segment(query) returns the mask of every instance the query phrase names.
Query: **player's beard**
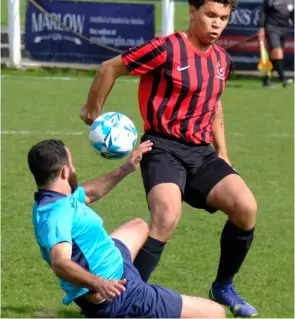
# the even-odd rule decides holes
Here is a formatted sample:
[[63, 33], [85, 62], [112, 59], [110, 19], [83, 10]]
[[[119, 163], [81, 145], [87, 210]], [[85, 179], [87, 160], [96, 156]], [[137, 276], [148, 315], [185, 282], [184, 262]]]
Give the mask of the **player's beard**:
[[77, 189], [78, 185], [77, 175], [75, 171], [73, 170], [71, 170], [69, 178], [68, 177], [68, 182], [71, 188], [72, 192], [72, 193]]

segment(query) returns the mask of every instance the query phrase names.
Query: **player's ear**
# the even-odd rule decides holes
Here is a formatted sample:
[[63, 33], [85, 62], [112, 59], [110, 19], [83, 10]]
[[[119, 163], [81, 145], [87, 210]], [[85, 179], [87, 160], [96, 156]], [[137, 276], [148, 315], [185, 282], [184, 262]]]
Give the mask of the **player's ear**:
[[193, 21], [194, 21], [196, 10], [196, 8], [192, 5], [190, 5], [189, 8], [189, 13], [191, 23]]
[[66, 180], [68, 180], [70, 176], [70, 167], [68, 165], [64, 165], [62, 169], [61, 168], [61, 172], [60, 175], [61, 179]]

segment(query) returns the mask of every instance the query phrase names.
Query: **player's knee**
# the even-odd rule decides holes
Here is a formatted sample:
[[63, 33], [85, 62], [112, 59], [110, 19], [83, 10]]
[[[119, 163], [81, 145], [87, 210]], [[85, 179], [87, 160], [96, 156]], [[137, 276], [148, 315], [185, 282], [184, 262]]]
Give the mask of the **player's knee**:
[[149, 226], [146, 222], [146, 221], [141, 218], [136, 218], [132, 220], [132, 224], [133, 222], [135, 226], [136, 225], [141, 233], [144, 233], [148, 234], [149, 230]]
[[133, 223], [138, 225], [141, 226], [145, 227], [146, 225], [148, 228], [148, 225], [144, 219], [140, 218], [134, 218], [132, 221]]
[[246, 221], [248, 220], [252, 220], [256, 218], [257, 210], [257, 203], [255, 199], [253, 197], [252, 200], [248, 200], [243, 202], [241, 205], [241, 211], [244, 216]]
[[235, 210], [235, 219], [237, 219], [239, 223], [239, 225], [238, 226], [244, 229], [249, 229], [254, 227], [256, 222], [257, 207], [257, 203], [254, 197], [250, 198], [242, 198], [235, 203], [234, 212]]
[[284, 53], [283, 49], [281, 48], [275, 48], [277, 49], [273, 49], [271, 52], [271, 58], [274, 60], [279, 59], [283, 59]]
[[161, 240], [166, 241], [170, 238], [179, 221], [180, 214], [181, 213], [176, 210], [168, 207], [163, 211], [157, 214], [157, 211], [153, 212], [152, 213], [152, 219], [151, 230], [154, 234], [155, 232]]
[[161, 237], [162, 242], [163, 241], [167, 241], [172, 235], [177, 224], [177, 222], [176, 220], [166, 219], [162, 219], [156, 221], [151, 224], [151, 231], [154, 233], [158, 234], [158, 237]]

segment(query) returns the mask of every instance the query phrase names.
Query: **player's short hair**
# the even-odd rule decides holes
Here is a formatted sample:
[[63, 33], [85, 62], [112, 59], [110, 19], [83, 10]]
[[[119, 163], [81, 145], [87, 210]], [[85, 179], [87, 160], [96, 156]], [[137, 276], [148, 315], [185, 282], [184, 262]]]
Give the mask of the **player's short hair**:
[[[233, 10], [237, 7], [238, 3], [238, 0], [209, 0], [207, 1], [211, 1], [224, 4], [226, 5], [230, 5], [231, 9]], [[188, 0], [189, 5], [191, 5], [195, 7], [197, 9], [198, 9], [208, 0]]]
[[44, 140], [32, 146], [28, 153], [28, 163], [30, 170], [34, 177], [38, 187], [42, 187], [50, 185], [58, 176], [63, 166], [69, 164], [69, 160], [65, 145], [62, 141], [58, 140], [50, 139], [52, 140]]

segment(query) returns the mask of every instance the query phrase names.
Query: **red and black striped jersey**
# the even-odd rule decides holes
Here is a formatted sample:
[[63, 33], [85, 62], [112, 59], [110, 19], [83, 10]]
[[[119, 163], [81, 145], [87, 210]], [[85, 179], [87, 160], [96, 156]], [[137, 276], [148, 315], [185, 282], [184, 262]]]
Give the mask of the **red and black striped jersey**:
[[220, 98], [231, 70], [231, 58], [225, 50], [215, 44], [205, 53], [199, 52], [182, 32], [177, 32], [166, 37], [154, 39], [138, 47], [131, 48], [122, 54], [122, 61], [132, 75], [141, 75], [138, 95], [140, 110], [144, 123], [144, 130], [158, 132], [181, 139], [198, 144], [203, 143], [211, 143], [213, 139], [213, 123], [217, 102]]

